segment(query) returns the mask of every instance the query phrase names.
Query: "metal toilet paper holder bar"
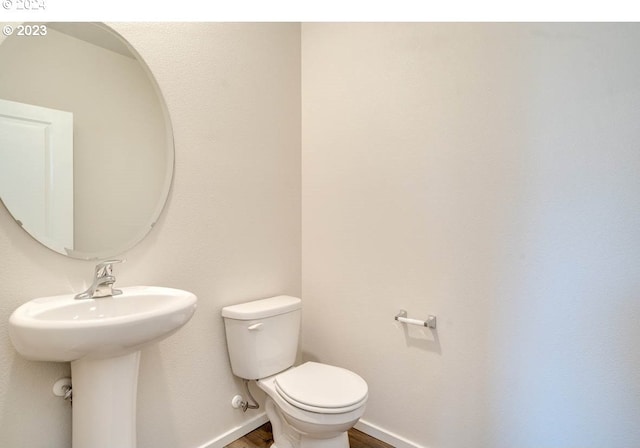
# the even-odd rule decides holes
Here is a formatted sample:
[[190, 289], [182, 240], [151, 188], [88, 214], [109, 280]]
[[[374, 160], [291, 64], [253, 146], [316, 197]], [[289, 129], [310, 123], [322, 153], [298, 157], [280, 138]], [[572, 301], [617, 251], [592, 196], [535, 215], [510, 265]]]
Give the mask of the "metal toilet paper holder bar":
[[408, 324], [422, 326], [432, 329], [436, 329], [436, 316], [432, 315], [428, 315], [427, 320], [420, 320], [407, 317], [407, 310], [400, 310], [398, 314], [393, 318], [397, 321]]

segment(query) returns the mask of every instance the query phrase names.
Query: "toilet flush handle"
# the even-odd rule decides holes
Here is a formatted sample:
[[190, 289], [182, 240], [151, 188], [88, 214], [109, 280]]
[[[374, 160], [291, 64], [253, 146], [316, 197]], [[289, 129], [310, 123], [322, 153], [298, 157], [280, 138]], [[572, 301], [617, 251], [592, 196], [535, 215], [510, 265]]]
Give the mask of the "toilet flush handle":
[[264, 323], [258, 322], [260, 323], [253, 324], [248, 327], [248, 330], [251, 331], [256, 331], [260, 330], [263, 324]]

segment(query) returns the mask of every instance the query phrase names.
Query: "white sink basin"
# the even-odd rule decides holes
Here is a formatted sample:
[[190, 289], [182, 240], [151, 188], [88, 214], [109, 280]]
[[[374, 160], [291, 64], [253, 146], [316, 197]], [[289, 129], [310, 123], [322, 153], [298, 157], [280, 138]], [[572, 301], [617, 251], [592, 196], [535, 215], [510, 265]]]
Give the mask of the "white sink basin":
[[25, 303], [14, 311], [9, 320], [9, 334], [15, 348], [23, 356], [32, 360], [65, 362], [83, 359], [100, 359], [121, 356], [140, 350], [144, 345], [164, 339], [188, 322], [195, 311], [197, 299], [195, 295], [183, 290], [161, 287], [136, 286], [122, 288], [123, 294], [112, 297], [74, 300], [74, 294], [38, 298]]

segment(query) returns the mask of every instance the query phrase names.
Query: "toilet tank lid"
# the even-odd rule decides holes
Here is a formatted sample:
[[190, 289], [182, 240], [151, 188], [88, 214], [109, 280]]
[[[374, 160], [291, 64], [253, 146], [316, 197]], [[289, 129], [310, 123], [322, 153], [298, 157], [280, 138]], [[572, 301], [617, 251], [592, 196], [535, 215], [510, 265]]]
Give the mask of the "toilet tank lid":
[[224, 307], [222, 310], [222, 316], [226, 318], [242, 320], [251, 320], [264, 318], [287, 313], [301, 308], [301, 299], [291, 296], [282, 295]]

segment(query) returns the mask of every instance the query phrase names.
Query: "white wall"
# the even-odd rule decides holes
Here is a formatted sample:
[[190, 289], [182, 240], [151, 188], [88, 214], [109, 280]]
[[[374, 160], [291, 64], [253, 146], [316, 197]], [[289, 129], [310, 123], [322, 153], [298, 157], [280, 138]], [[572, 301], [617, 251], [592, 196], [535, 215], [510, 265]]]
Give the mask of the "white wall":
[[[637, 25], [493, 24], [320, 24], [302, 25], [302, 135], [304, 352], [307, 357], [352, 368], [370, 383], [370, 400], [364, 420], [425, 447], [442, 448], [585, 448], [640, 446], [640, 250], [640, 50], [640, 29]], [[402, 307], [415, 319], [437, 314], [437, 332], [395, 324], [393, 316]]]
[[[140, 447], [193, 448], [206, 444], [251, 417], [231, 408], [231, 397], [242, 390], [229, 369], [220, 310], [223, 305], [278, 294], [300, 295], [300, 27], [296, 24], [192, 24], [118, 24], [113, 27], [133, 44], [151, 68], [165, 96], [173, 122], [176, 151], [176, 168], [172, 192], [166, 209], [153, 231], [140, 245], [122, 255], [128, 262], [115, 268], [119, 285], [152, 284], [188, 289], [199, 295], [199, 306], [192, 321], [172, 337], [142, 352], [138, 408], [138, 439]], [[83, 291], [93, 272], [93, 263], [67, 259], [40, 246], [16, 225], [4, 208], [0, 207], [0, 412], [0, 447], [69, 448], [71, 414], [68, 404], [50, 394], [54, 380], [69, 374], [69, 364], [26, 361], [16, 354], [8, 338], [6, 323], [12, 310], [29, 299], [40, 296]]]

